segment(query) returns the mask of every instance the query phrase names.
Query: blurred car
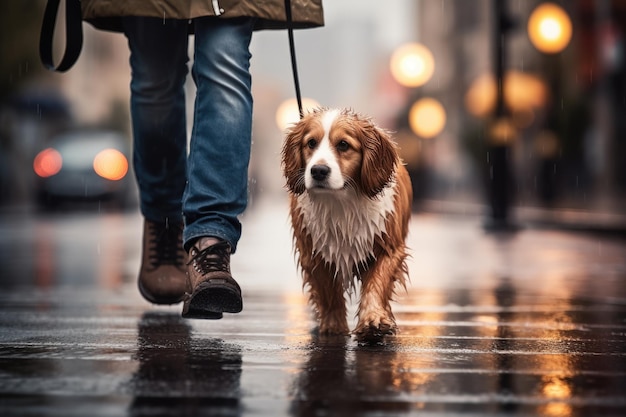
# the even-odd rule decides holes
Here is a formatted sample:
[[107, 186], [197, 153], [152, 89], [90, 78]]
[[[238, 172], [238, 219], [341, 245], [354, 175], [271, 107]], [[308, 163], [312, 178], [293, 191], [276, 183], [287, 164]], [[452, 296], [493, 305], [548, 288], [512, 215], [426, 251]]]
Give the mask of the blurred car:
[[118, 132], [81, 130], [64, 133], [52, 139], [46, 148], [40, 151], [33, 160], [33, 169], [37, 177], [36, 186], [37, 201], [41, 207], [51, 208], [63, 202], [80, 201], [108, 201], [122, 208], [128, 207], [132, 199], [133, 179], [129, 173], [130, 169], [129, 159], [130, 147], [127, 139]]

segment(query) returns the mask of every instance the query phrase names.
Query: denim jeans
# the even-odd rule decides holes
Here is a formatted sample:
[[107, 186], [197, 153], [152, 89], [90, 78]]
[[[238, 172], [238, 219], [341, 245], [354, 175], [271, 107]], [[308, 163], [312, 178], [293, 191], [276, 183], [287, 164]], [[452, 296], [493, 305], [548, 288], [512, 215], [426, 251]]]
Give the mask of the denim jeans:
[[134, 141], [133, 162], [140, 193], [140, 209], [146, 219], [158, 222], [184, 222], [183, 242], [187, 250], [195, 238], [206, 236], [227, 240], [234, 252], [242, 232], [238, 217], [247, 206], [247, 178], [251, 144], [252, 106], [249, 47], [254, 23], [252, 18], [222, 19], [211, 17], [193, 19], [195, 41], [192, 75], [197, 88], [189, 153], [187, 155], [185, 94], [184, 86], [188, 71], [188, 21], [139, 17], [129, 17], [123, 22], [131, 53], [131, 111]]

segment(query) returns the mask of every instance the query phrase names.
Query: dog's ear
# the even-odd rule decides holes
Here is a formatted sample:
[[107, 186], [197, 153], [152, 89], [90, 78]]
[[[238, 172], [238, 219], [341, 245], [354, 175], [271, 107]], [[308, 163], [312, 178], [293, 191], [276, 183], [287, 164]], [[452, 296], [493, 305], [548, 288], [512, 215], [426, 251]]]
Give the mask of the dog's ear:
[[372, 198], [379, 194], [389, 183], [392, 179], [396, 168], [397, 158], [396, 148], [388, 133], [374, 124], [372, 121], [365, 119], [358, 119], [360, 133], [362, 134], [363, 154], [363, 158], [361, 170], [361, 186], [363, 191], [368, 197]]
[[305, 167], [302, 151], [302, 142], [307, 123], [306, 118], [297, 123], [287, 131], [282, 150], [282, 163], [283, 173], [286, 179], [286, 185], [289, 191], [297, 195], [301, 194], [305, 191], [304, 174]]

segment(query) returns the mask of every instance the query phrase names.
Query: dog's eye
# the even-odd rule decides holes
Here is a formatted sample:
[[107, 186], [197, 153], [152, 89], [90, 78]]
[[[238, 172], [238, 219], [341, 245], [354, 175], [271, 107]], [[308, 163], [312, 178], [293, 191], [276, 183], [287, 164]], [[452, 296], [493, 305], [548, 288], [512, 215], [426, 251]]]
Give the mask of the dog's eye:
[[342, 140], [336, 145], [336, 149], [340, 152], [344, 152], [350, 149], [350, 144], [346, 141], [344, 140]]
[[311, 149], [314, 149], [317, 145], [317, 140], [313, 139], [309, 139], [306, 144], [307, 147]]

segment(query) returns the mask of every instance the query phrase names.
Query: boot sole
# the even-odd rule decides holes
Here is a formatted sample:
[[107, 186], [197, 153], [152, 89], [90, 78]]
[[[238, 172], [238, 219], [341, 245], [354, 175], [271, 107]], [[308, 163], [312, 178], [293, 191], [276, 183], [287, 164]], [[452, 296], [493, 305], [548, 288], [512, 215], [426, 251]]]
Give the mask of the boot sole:
[[138, 281], [138, 287], [139, 291], [143, 298], [151, 303], [161, 305], [170, 305], [179, 303], [184, 300], [185, 296], [184, 293], [177, 297], [165, 297], [159, 298], [155, 297], [146, 290], [140, 281]]
[[[182, 317], [189, 318], [221, 318], [223, 313], [238, 313], [242, 311], [243, 307], [242, 298], [240, 293], [233, 285], [229, 285], [227, 282], [221, 283], [208, 281], [200, 284], [191, 295], [184, 303]], [[219, 315], [219, 317], [214, 316]]]

